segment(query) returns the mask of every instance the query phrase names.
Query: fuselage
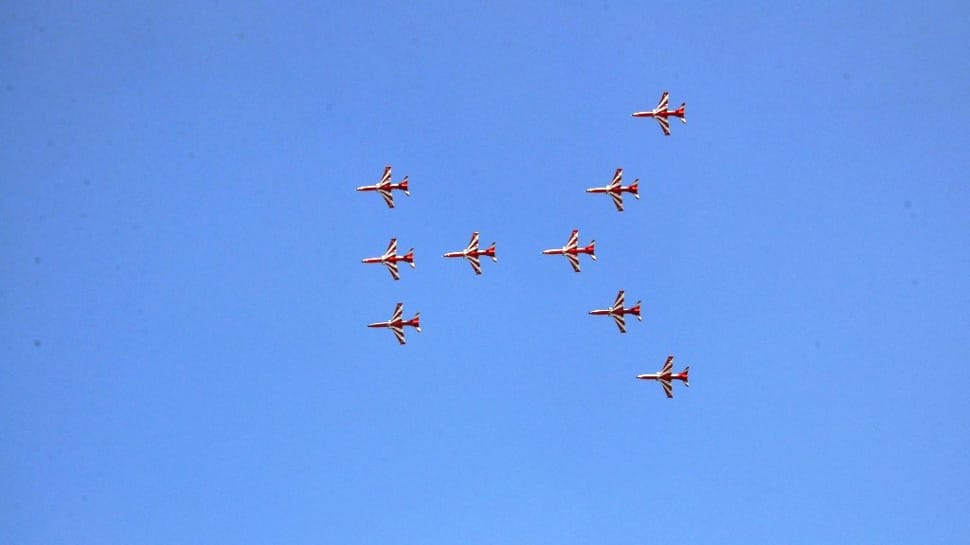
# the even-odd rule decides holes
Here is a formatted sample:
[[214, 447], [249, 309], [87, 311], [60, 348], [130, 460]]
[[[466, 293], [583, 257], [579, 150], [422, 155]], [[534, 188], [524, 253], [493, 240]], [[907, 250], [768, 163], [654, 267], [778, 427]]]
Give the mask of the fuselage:
[[408, 191], [408, 187], [406, 181], [401, 183], [390, 183], [382, 184], [380, 183], [372, 185], [361, 186], [356, 188], [356, 191], [380, 191], [403, 190], [406, 194]]
[[400, 328], [406, 326], [414, 327], [419, 329], [420, 327], [418, 318], [414, 318], [410, 320], [398, 320], [379, 322], [368, 324], [368, 327], [375, 328], [385, 328], [396, 327]]
[[591, 245], [590, 246], [571, 248], [565, 247], [554, 249], [543, 250], [542, 253], [546, 255], [564, 255], [569, 254], [573, 255], [584, 254], [594, 255], [595, 247]]
[[631, 308], [613, 309], [602, 309], [589, 311], [589, 315], [595, 315], [622, 316], [628, 314], [640, 316], [640, 308], [639, 305]]
[[443, 254], [443, 257], [450, 258], [477, 257], [485, 256], [494, 258], [496, 254], [494, 246], [483, 250], [471, 250], [473, 251], [466, 250], [455, 252], [450, 252]]
[[625, 192], [637, 194], [639, 188], [635, 185], [630, 186], [626, 186], [610, 187], [609, 186], [603, 187], [588, 188], [585, 192], [592, 193], [611, 193], [620, 194]]
[[402, 262], [413, 263], [413, 256], [412, 252], [405, 255], [385, 256], [366, 258], [362, 259], [361, 262], [369, 264], [382, 263], [388, 262], [393, 263]]
[[676, 117], [683, 118], [685, 115], [685, 108], [681, 107], [676, 110], [656, 110], [637, 112], [632, 113], [632, 117]]
[[647, 380], [680, 380], [683, 382], [688, 382], [688, 373], [682, 372], [680, 373], [657, 373], [637, 375], [636, 379]]

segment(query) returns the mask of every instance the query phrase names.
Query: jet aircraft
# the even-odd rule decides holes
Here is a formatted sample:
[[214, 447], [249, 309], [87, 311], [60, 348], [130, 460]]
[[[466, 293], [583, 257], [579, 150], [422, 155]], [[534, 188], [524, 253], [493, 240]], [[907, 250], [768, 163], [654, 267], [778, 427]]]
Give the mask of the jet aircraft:
[[673, 398], [673, 391], [672, 380], [681, 380], [685, 386], [689, 386], [688, 377], [689, 365], [680, 373], [673, 373], [672, 369], [673, 365], [674, 355], [669, 355], [660, 372], [651, 374], [642, 374], [637, 376], [636, 379], [649, 380], [655, 380], [659, 382], [663, 388], [667, 398]]
[[412, 319], [406, 320], [402, 319], [403, 309], [403, 303], [397, 303], [393, 314], [389, 321], [372, 323], [367, 326], [373, 328], [389, 328], [394, 334], [401, 345], [406, 344], [404, 330], [404, 326], [410, 326], [415, 328], [417, 332], [421, 332], [419, 317], [419, 313], [416, 313]]
[[471, 265], [476, 275], [482, 274], [479, 256], [486, 256], [491, 258], [493, 262], [497, 262], [496, 249], [496, 245], [494, 242], [487, 248], [483, 250], [479, 250], [479, 234], [477, 231], [472, 233], [470, 242], [463, 251], [445, 253], [442, 257], [449, 258], [459, 258], [464, 257]]
[[578, 243], [579, 233], [578, 229], [574, 229], [571, 234], [565, 246], [561, 248], [545, 250], [541, 252], [546, 255], [564, 255], [569, 261], [574, 271], [578, 273], [580, 269], [579, 254], [588, 254], [595, 262], [596, 258], [594, 251], [595, 241], [592, 239], [588, 246], [579, 248]]
[[392, 168], [389, 164], [385, 169], [381, 181], [373, 185], [356, 187], [356, 191], [376, 191], [383, 197], [386, 203], [389, 208], [394, 208], [394, 204], [392, 190], [396, 189], [401, 190], [408, 196], [410, 195], [408, 188], [408, 176], [405, 176], [401, 182], [396, 184], [391, 182], [392, 174]]
[[387, 268], [394, 280], [399, 280], [400, 276], [398, 270], [397, 262], [402, 261], [408, 263], [413, 269], [415, 266], [413, 253], [415, 249], [411, 248], [404, 256], [396, 255], [397, 249], [397, 238], [391, 238], [389, 245], [386, 251], [382, 256], [362, 259], [362, 263], [383, 263]]
[[606, 315], [611, 316], [622, 334], [626, 332], [625, 320], [624, 315], [629, 314], [635, 315], [638, 320], [643, 321], [640, 312], [641, 302], [637, 301], [633, 307], [629, 308], [624, 308], [624, 290], [620, 290], [612, 307], [607, 309], [589, 311], [589, 315]]
[[638, 192], [638, 178], [629, 186], [621, 186], [623, 168], [617, 168], [613, 178], [609, 185], [604, 187], [597, 187], [585, 189], [589, 193], [607, 193], [612, 199], [618, 211], [620, 212], [624, 211], [622, 194], [625, 192], [632, 193], [636, 199], [640, 198]]
[[664, 91], [656, 108], [650, 111], [636, 112], [631, 115], [634, 117], [651, 117], [655, 119], [666, 136], [670, 136], [669, 116], [678, 117], [684, 125], [686, 123], [685, 110], [686, 102], [682, 103], [677, 110], [668, 110], [668, 99], [669, 93]]

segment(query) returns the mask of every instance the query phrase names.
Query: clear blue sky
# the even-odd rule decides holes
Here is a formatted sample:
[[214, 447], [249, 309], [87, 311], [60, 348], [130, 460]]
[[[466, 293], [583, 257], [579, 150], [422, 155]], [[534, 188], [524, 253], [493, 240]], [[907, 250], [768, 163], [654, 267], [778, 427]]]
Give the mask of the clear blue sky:
[[[0, 502], [0, 544], [172, 543], [307, 544], [961, 543], [970, 540], [970, 72], [967, 3], [860, 3], [777, 9], [770, 2], [734, 7], [674, 3], [492, 4], [158, 2], [154, 5], [6, 2], [0, 9]], [[621, 336], [609, 319], [585, 314], [610, 303], [620, 287], [644, 303], [645, 320]], [[485, 262], [483, 277], [439, 254], [462, 248], [473, 230], [498, 243], [500, 263]], [[606, 184], [617, 165], [641, 182], [641, 198], [618, 215], [606, 196], [584, 194], [585, 187]], [[353, 187], [376, 182], [385, 164], [411, 179], [412, 193], [393, 210]], [[395, 284], [383, 268], [358, 263], [382, 252], [391, 236], [416, 250], [417, 266]], [[667, 401], [658, 385], [633, 378], [659, 368], [668, 353], [691, 367], [692, 384]], [[628, 115], [652, 107], [666, 88], [674, 105], [686, 100], [689, 123], [665, 138], [655, 123]], [[599, 258], [574, 275], [564, 259], [538, 253], [562, 245], [573, 227], [597, 243]], [[398, 300], [425, 325], [405, 346], [365, 323], [386, 319]]]

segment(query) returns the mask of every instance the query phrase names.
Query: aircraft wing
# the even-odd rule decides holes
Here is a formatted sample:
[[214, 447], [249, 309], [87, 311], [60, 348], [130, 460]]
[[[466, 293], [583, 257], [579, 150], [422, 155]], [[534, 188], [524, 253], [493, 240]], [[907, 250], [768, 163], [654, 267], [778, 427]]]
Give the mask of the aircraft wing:
[[386, 251], [383, 257], [387, 258], [395, 256], [397, 251], [397, 242], [396, 238], [392, 238]]
[[622, 179], [622, 173], [623, 169], [618, 167], [611, 182], [608, 187], [614, 189], [620, 186]]
[[668, 136], [671, 134], [669, 126], [669, 122], [667, 118], [658, 116], [654, 118], [658, 123], [661, 129], [666, 136]]
[[479, 232], [473, 232], [471, 236], [470, 242], [466, 248], [466, 251], [477, 251], [479, 242]]
[[390, 328], [398, 340], [399, 344], [403, 345], [406, 344], [405, 334], [402, 327], [398, 326], [391, 326]]
[[465, 255], [466, 258], [471, 265], [476, 275], [482, 275], [481, 269], [481, 265], [478, 256], [472, 255]]
[[392, 172], [392, 167], [389, 165], [385, 167], [383, 175], [380, 184], [381, 185], [387, 184], [391, 182]]
[[663, 375], [672, 373], [674, 357], [672, 355], [667, 358], [661, 371], [660, 370], [660, 375]]
[[393, 196], [390, 190], [383, 189], [379, 189], [378, 191], [384, 199], [386, 203], [389, 208], [394, 208]]
[[579, 259], [578, 255], [566, 253], [564, 254], [569, 261], [575, 273], [581, 272], [580, 266]]
[[673, 387], [671, 381], [666, 379], [660, 379], [659, 381], [663, 388], [667, 398], [673, 398]]
[[622, 194], [617, 192], [609, 192], [608, 194], [612, 199], [614, 204], [619, 212], [621, 212], [624, 210], [623, 203]]
[[626, 333], [625, 319], [624, 319], [623, 315], [617, 314], [611, 314], [611, 315], [615, 322], [621, 333]]
[[403, 303], [397, 303], [397, 304], [390, 320], [388, 321], [393, 322], [398, 321], [402, 319], [403, 311]]
[[383, 261], [384, 265], [385, 265], [392, 276], [394, 280], [399, 280], [400, 276], [399, 277], [398, 267], [396, 262], [390, 261]]
[[612, 309], [615, 311], [622, 310], [625, 302], [625, 290], [619, 290]]
[[659, 101], [655, 111], [659, 112], [661, 111], [665, 111], [668, 109], [669, 97], [669, 91], [664, 91]]
[[565, 249], [573, 249], [577, 248], [578, 244], [579, 233], [578, 229], [574, 229], [571, 234], [566, 244]]

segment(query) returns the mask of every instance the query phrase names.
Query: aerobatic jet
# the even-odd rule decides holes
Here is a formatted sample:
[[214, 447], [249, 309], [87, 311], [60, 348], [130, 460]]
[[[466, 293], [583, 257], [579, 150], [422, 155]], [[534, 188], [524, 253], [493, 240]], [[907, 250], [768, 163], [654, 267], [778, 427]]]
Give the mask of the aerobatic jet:
[[396, 184], [391, 182], [392, 174], [392, 168], [389, 164], [385, 169], [381, 181], [376, 184], [372, 185], [357, 187], [355, 191], [375, 191], [380, 193], [389, 208], [394, 208], [394, 204], [392, 190], [397, 189], [403, 191], [405, 195], [409, 196], [408, 183], [408, 176], [405, 176], [401, 182]]
[[659, 382], [663, 388], [667, 398], [673, 398], [673, 391], [672, 380], [681, 380], [685, 386], [689, 386], [688, 378], [689, 366], [685, 367], [683, 371], [679, 373], [672, 373], [674, 356], [670, 354], [660, 372], [652, 374], [642, 374], [637, 376], [636, 379], [649, 380], [655, 380]]
[[636, 199], [640, 198], [638, 192], [638, 178], [629, 186], [621, 186], [623, 168], [617, 168], [613, 178], [609, 185], [604, 187], [597, 187], [585, 189], [589, 193], [607, 193], [612, 199], [618, 211], [622, 212], [624, 208], [622, 194], [625, 192], [632, 193]]
[[394, 280], [399, 280], [400, 276], [398, 270], [397, 262], [402, 261], [408, 263], [413, 269], [415, 266], [413, 253], [415, 249], [411, 248], [405, 255], [396, 255], [397, 249], [397, 238], [392, 238], [386, 251], [382, 256], [362, 259], [362, 263], [383, 263], [387, 268]]
[[677, 110], [668, 110], [668, 92], [664, 91], [656, 108], [650, 111], [634, 112], [632, 117], [651, 117], [655, 119], [666, 136], [670, 136], [669, 116], [679, 117], [682, 123], [686, 124], [685, 110], [686, 102], [682, 103]]
[[643, 321], [640, 313], [641, 301], [637, 301], [633, 307], [629, 308], [624, 308], [624, 290], [620, 290], [612, 307], [607, 309], [589, 311], [589, 315], [606, 315], [611, 316], [622, 334], [626, 332], [625, 320], [624, 315], [629, 314], [635, 315], [638, 320]]
[[477, 231], [472, 233], [470, 242], [463, 251], [445, 253], [442, 257], [449, 258], [459, 258], [464, 257], [471, 265], [476, 275], [482, 274], [479, 256], [486, 256], [491, 258], [493, 262], [497, 262], [496, 249], [495, 241], [487, 248], [483, 250], [479, 250], [479, 234]]
[[416, 313], [412, 319], [406, 320], [402, 319], [403, 309], [403, 303], [397, 303], [393, 314], [389, 321], [372, 323], [367, 327], [376, 328], [389, 328], [397, 338], [398, 342], [402, 345], [406, 344], [404, 330], [404, 326], [410, 326], [415, 328], [417, 332], [421, 332], [419, 320], [419, 313]]
[[578, 273], [580, 269], [579, 254], [588, 254], [595, 262], [596, 258], [594, 251], [595, 241], [591, 240], [588, 246], [584, 247], [578, 247], [579, 230], [574, 229], [571, 234], [565, 246], [561, 248], [545, 250], [541, 252], [546, 255], [564, 255], [569, 261], [574, 271]]

